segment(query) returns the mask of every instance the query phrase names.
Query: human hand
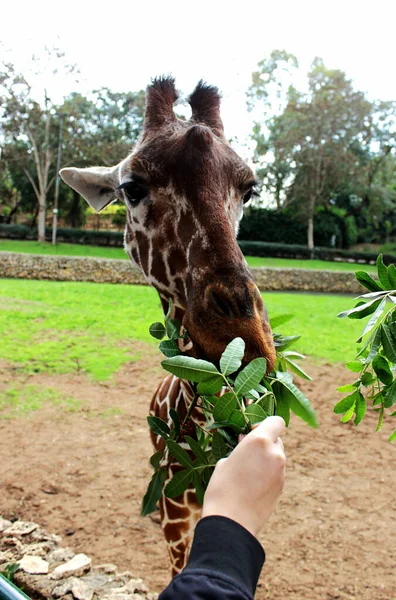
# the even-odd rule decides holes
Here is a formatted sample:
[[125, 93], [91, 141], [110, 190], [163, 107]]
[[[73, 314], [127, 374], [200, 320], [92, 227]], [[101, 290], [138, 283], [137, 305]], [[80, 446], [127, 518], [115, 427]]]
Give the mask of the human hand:
[[284, 452], [282, 441], [279, 436], [285, 431], [285, 422], [280, 416], [268, 417], [244, 438], [227, 458], [219, 461], [212, 476], [205, 494], [202, 513], [202, 517], [213, 515], [225, 516], [237, 522], [256, 536], [270, 516], [275, 508], [284, 484], [286, 458]]

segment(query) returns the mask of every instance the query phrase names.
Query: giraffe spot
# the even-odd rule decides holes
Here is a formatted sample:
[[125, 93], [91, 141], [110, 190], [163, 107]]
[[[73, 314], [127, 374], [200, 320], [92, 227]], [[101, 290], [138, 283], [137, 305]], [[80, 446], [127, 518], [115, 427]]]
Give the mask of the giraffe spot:
[[[178, 518], [185, 518], [186, 520], [185, 522], [181, 522], [169, 523], [166, 524], [163, 529], [165, 537], [168, 542], [174, 542], [180, 539], [180, 534], [188, 530], [189, 528], [189, 522], [188, 517], [190, 512], [187, 508], [187, 515], [184, 517], [175, 517]], [[166, 507], [166, 511], [169, 516], [168, 511], [170, 507]]]
[[176, 247], [170, 251], [168, 259], [168, 263], [171, 275], [179, 274], [184, 271], [187, 267], [187, 260], [184, 251], [180, 248]]
[[132, 247], [131, 249], [131, 253], [134, 260], [136, 264], [140, 265], [140, 262], [139, 255], [136, 248]]
[[196, 232], [196, 226], [195, 222], [190, 215], [183, 218], [181, 218], [178, 225], [177, 232], [179, 238], [183, 246], [187, 247], [193, 236]]
[[141, 231], [136, 231], [135, 235], [137, 244], [139, 249], [141, 267], [144, 273], [148, 275], [148, 267], [149, 247], [149, 243], [147, 237]]
[[164, 285], [168, 286], [169, 282], [167, 277], [165, 264], [162, 255], [158, 249], [158, 248], [154, 247], [152, 251], [152, 266], [150, 274], [158, 281]]

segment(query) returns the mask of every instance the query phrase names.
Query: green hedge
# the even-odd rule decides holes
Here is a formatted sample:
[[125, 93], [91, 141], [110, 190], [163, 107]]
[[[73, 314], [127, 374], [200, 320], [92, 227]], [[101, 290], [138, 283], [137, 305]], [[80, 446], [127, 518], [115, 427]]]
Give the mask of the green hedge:
[[[359, 252], [323, 247], [315, 247], [312, 251], [305, 245], [287, 244], [282, 244], [250, 241], [238, 240], [239, 245], [244, 255], [251, 256], [270, 257], [300, 259], [317, 259], [327, 261], [350, 262], [365, 264], [375, 264], [378, 253]], [[382, 259], [386, 265], [396, 262], [396, 255], [384, 254]]]
[[[349, 261], [364, 264], [375, 264], [377, 253], [359, 252], [354, 252], [340, 249], [316, 247], [311, 251], [306, 245], [289, 244], [242, 240], [237, 240], [243, 253], [250, 256], [271, 257], [302, 259], [313, 258], [328, 261]], [[124, 234], [120, 232], [71, 229], [59, 228], [57, 232], [57, 241], [62, 242], [89, 245], [123, 247]], [[37, 229], [32, 229], [26, 226], [0, 224], [0, 238], [37, 240]], [[383, 259], [386, 265], [396, 262], [396, 254], [384, 254]], [[46, 227], [46, 239], [51, 242], [52, 236], [52, 229]]]
[[[98, 230], [85, 230], [66, 228], [57, 228], [57, 241], [75, 244], [102, 246], [110, 246], [123, 247], [124, 234], [121, 232]], [[31, 228], [21, 225], [10, 225], [0, 224], [0, 238], [37, 240], [37, 228]], [[52, 228], [46, 228], [45, 235], [47, 241], [52, 241]]]

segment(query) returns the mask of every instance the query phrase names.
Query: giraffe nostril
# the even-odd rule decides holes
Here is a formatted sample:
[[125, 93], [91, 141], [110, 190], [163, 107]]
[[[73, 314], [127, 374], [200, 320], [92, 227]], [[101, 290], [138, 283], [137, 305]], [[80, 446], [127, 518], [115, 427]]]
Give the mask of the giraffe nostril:
[[210, 300], [212, 305], [215, 310], [223, 316], [230, 318], [234, 315], [230, 304], [224, 296], [213, 290], [210, 290]]

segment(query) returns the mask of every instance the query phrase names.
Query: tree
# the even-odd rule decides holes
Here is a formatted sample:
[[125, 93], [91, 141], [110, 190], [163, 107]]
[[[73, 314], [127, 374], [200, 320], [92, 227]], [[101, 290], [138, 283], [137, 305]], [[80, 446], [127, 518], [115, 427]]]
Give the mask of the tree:
[[[63, 166], [77, 162], [81, 166], [117, 163], [130, 149], [140, 132], [143, 120], [145, 95], [143, 91], [122, 93], [103, 88], [85, 96], [73, 91], [59, 106], [52, 101], [44, 89], [42, 103], [33, 98], [31, 85], [25, 76], [17, 72], [12, 64], [4, 64], [0, 74], [0, 136], [3, 141], [4, 154], [13, 171], [23, 175], [29, 181], [37, 203], [37, 210], [33, 211], [33, 222], [38, 217], [38, 240], [45, 241], [45, 218], [49, 191], [56, 177], [56, 157], [59, 133], [59, 121], [61, 114], [64, 121]], [[84, 220], [85, 204], [77, 194], [61, 189], [62, 213], [73, 226], [80, 225]], [[61, 68], [71, 73], [75, 70], [75, 66], [64, 65], [64, 55], [55, 50], [48, 53], [48, 58], [54, 62], [53, 75]]]
[[[308, 91], [301, 92], [285, 78], [285, 72], [290, 76], [290, 68], [297, 70], [297, 63], [284, 52], [275, 51], [268, 61], [262, 61], [259, 72], [253, 73], [253, 82], [248, 93], [248, 101], [251, 109], [255, 104], [263, 105], [261, 122], [255, 123], [252, 137], [256, 142], [256, 160], [259, 164], [265, 187], [275, 197], [277, 208], [285, 204], [292, 204], [307, 223], [307, 241], [310, 248], [314, 246], [313, 219], [318, 207], [324, 206], [330, 209], [338, 195], [348, 193], [364, 199], [362, 206], [366, 209], [376, 194], [376, 181], [388, 155], [395, 151], [394, 103], [369, 102], [363, 93], [354, 89], [352, 83], [341, 70], [328, 70], [320, 58], [315, 59], [308, 74]], [[277, 97], [283, 98], [283, 105], [275, 114], [269, 109], [275, 83], [278, 90]]]
[[[23, 74], [17, 72], [14, 65], [3, 63], [0, 75], [0, 104], [1, 118], [0, 133], [4, 141], [13, 152], [12, 160], [19, 162], [34, 191], [38, 204], [38, 241], [45, 241], [45, 222], [47, 199], [48, 192], [54, 180], [54, 173], [50, 176], [50, 171], [53, 165], [57, 141], [57, 136], [52, 127], [52, 121], [57, 112], [57, 108], [48, 95], [46, 90], [42, 89], [42, 97], [41, 104], [34, 97], [31, 84]], [[64, 55], [57, 49], [47, 50], [44, 57], [46, 64], [38, 67], [41, 73], [56, 75], [60, 66], [69, 73], [74, 70], [75, 66], [65, 65], [63, 61]], [[37, 70], [33, 75], [39, 75]]]

